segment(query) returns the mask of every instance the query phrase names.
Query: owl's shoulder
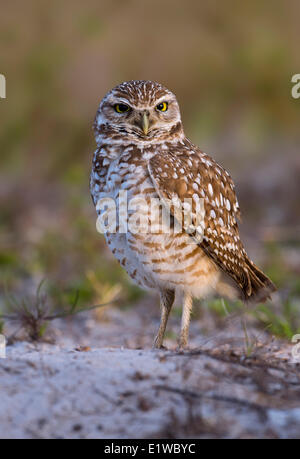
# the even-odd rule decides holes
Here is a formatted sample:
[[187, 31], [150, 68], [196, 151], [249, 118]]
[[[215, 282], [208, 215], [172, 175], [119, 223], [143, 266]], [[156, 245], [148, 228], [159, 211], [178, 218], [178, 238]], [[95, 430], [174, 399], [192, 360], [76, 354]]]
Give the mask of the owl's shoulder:
[[238, 202], [236, 196], [234, 183], [229, 173], [211, 157], [189, 141], [187, 138], [175, 144], [169, 145], [168, 149], [162, 150], [150, 160], [150, 166], [151, 173], [160, 184], [163, 187], [179, 194], [182, 197], [196, 194], [201, 198], [205, 198], [205, 202], [209, 205], [220, 207], [224, 207], [230, 210], [232, 209], [235, 216], [240, 217], [240, 212]]

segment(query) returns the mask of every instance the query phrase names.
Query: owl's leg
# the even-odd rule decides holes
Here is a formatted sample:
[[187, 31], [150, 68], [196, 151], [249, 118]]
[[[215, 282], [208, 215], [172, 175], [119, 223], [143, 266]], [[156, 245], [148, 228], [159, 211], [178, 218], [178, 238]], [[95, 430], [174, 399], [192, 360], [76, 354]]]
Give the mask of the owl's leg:
[[181, 350], [187, 346], [188, 342], [190, 319], [190, 318], [192, 310], [193, 301], [192, 297], [189, 293], [185, 293], [184, 295], [183, 306], [181, 324], [181, 328], [179, 342], [179, 349]]
[[165, 332], [170, 311], [174, 302], [175, 296], [175, 291], [171, 290], [166, 290], [161, 292], [160, 296], [161, 318], [160, 324], [158, 332], [154, 341], [153, 347], [156, 348], [162, 348], [164, 336]]

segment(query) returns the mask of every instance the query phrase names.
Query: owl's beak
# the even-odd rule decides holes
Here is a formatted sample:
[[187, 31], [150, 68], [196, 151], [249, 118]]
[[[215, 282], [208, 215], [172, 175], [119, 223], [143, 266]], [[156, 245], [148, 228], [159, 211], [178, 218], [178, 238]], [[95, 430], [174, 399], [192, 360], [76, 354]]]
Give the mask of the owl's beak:
[[142, 116], [142, 129], [144, 134], [147, 135], [149, 130], [149, 116], [145, 111]]

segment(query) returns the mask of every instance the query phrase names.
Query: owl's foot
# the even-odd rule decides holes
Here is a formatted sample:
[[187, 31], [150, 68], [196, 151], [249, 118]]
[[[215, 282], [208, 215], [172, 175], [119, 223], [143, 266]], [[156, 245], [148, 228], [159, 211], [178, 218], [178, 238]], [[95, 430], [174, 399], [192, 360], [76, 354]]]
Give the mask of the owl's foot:
[[179, 344], [178, 345], [176, 348], [176, 352], [181, 353], [186, 352], [184, 351], [189, 351], [190, 349], [191, 348], [187, 345], [183, 345]]
[[176, 351], [178, 352], [182, 352], [189, 349], [188, 345], [188, 341], [187, 337], [183, 336], [181, 336], [179, 340], [178, 347], [177, 345]]
[[162, 345], [159, 347], [154, 344], [152, 348], [152, 350], [168, 350], [168, 348], [166, 346]]
[[153, 344], [152, 349], [161, 349], [165, 350], [167, 349], [163, 344], [163, 336], [161, 336], [157, 335], [155, 339]]

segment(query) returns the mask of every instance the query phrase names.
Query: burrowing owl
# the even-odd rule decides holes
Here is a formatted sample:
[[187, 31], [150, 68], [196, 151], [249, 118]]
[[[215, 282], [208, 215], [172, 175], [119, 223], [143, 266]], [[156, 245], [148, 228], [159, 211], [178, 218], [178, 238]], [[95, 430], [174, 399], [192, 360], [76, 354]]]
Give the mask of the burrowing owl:
[[[94, 155], [91, 179], [91, 193], [95, 205], [103, 199], [111, 198], [116, 201], [117, 216], [120, 209], [119, 193], [127, 191], [127, 202], [139, 198], [148, 204], [158, 197], [172, 215], [168, 226], [159, 212], [149, 217], [149, 208], [141, 207], [140, 214], [151, 220], [152, 227], [147, 231], [120, 231], [120, 221], [116, 226], [116, 231], [106, 232], [105, 236], [111, 251], [134, 281], [144, 288], [155, 289], [160, 293], [161, 307], [161, 320], [159, 330], [154, 342], [155, 347], [162, 347], [167, 321], [176, 294], [182, 294], [183, 306], [179, 347], [187, 346], [190, 317], [193, 297], [203, 297], [213, 292], [228, 296], [236, 295], [244, 300], [265, 300], [275, 288], [271, 281], [248, 257], [239, 236], [237, 221], [239, 208], [232, 179], [225, 169], [185, 137], [178, 104], [175, 95], [160, 84], [149, 81], [130, 81], [121, 84], [110, 91], [102, 100], [96, 115], [94, 126], [97, 148]], [[187, 224], [183, 223], [181, 231], [175, 231], [176, 209], [181, 202], [190, 219]], [[196, 222], [196, 205], [199, 200], [203, 202], [204, 212], [202, 221]], [[184, 207], [187, 197], [192, 201]], [[128, 209], [128, 218], [132, 215]]]

